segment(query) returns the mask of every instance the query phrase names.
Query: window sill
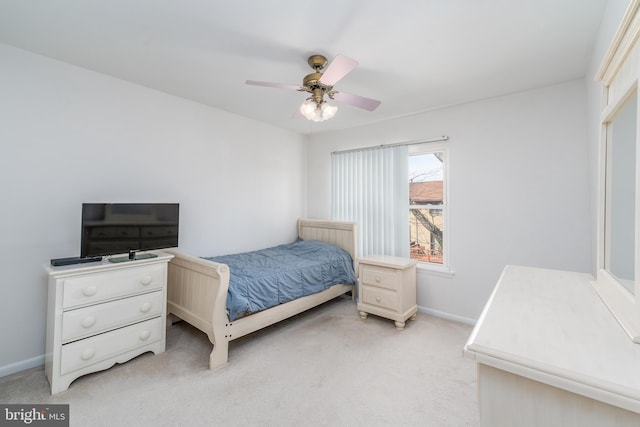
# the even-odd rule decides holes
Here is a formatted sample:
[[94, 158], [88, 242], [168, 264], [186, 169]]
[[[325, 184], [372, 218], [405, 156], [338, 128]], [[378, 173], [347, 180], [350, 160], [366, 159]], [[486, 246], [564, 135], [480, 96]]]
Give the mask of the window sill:
[[417, 271], [422, 274], [434, 275], [447, 278], [453, 278], [455, 275], [455, 271], [451, 267], [442, 265], [438, 265], [422, 262], [417, 262]]

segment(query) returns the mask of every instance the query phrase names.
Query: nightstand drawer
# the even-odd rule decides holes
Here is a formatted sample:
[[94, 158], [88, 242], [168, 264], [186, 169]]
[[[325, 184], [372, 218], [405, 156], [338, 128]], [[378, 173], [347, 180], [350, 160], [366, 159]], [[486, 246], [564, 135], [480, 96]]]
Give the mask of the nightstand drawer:
[[397, 293], [383, 289], [366, 286], [362, 286], [361, 289], [362, 293], [361, 297], [362, 299], [362, 303], [387, 309], [396, 311], [398, 306], [398, 297]]
[[113, 301], [107, 303], [94, 305], [64, 312], [62, 319], [62, 339], [64, 343], [90, 335], [105, 331], [161, 315], [163, 309], [164, 293], [160, 290], [158, 291]]
[[398, 289], [398, 283], [396, 270], [382, 267], [363, 266], [362, 268], [361, 281], [364, 285], [371, 285], [386, 288], [392, 290]]
[[64, 309], [116, 298], [133, 294], [162, 288], [165, 279], [164, 274], [165, 268], [160, 264], [134, 268], [128, 268], [108, 273], [90, 274], [79, 277], [64, 279], [63, 304]]
[[111, 358], [162, 339], [162, 329], [165, 320], [161, 317], [139, 323], [68, 344], [62, 346], [61, 357], [61, 371], [62, 375]]

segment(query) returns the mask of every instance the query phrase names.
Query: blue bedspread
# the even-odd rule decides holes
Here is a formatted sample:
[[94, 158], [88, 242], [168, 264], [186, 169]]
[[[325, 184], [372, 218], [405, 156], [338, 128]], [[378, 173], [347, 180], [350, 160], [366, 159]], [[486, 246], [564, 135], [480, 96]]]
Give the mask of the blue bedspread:
[[230, 269], [230, 281], [227, 299], [227, 308], [231, 322], [240, 316], [263, 310], [279, 304], [322, 291], [337, 283], [348, 284], [355, 284], [355, 275], [352, 258], [346, 251], [324, 242], [309, 240], [299, 240], [295, 242], [252, 252], [204, 258], [210, 260], [228, 265]]

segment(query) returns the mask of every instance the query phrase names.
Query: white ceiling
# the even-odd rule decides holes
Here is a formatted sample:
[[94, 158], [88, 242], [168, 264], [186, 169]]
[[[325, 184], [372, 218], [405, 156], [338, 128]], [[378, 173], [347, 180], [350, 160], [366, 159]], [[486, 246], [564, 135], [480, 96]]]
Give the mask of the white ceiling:
[[[329, 0], [319, 1], [295, 0], [0, 0], [0, 42], [268, 123], [300, 133], [342, 129], [458, 103], [539, 87], [584, 77], [607, 0]], [[305, 61], [313, 53], [324, 54], [330, 60], [339, 53], [358, 60], [360, 65], [336, 85], [335, 90], [382, 100], [381, 106], [372, 113], [340, 103], [336, 117], [322, 124], [291, 116], [308, 94], [289, 90], [244, 85], [246, 79], [301, 85], [303, 76], [312, 71]]]

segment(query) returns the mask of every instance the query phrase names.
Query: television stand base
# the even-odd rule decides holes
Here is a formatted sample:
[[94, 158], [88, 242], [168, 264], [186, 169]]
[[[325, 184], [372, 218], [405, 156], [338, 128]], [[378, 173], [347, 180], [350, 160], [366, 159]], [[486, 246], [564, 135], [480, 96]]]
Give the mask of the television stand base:
[[148, 253], [144, 254], [134, 254], [133, 258], [131, 255], [130, 255], [126, 257], [125, 256], [121, 257], [109, 258], [109, 262], [116, 263], [132, 261], [139, 260], [155, 258], [158, 256], [156, 254]]

